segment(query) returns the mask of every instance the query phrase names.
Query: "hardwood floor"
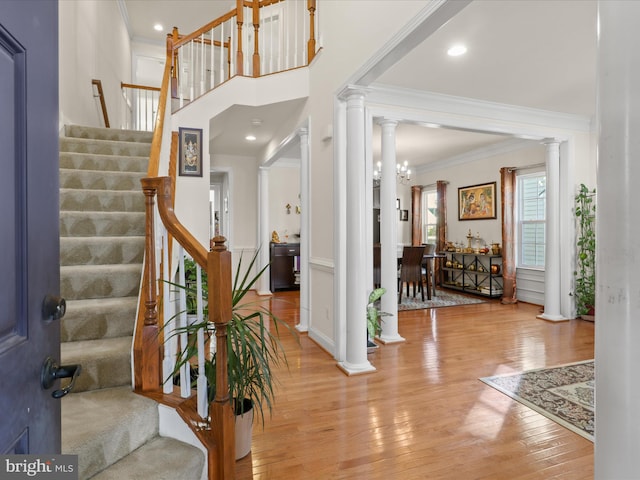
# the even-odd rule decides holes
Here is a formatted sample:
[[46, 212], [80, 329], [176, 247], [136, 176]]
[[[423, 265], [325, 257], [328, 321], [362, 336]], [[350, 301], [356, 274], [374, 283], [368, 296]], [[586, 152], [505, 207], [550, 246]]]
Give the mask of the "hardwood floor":
[[[403, 312], [399, 315], [399, 332], [407, 342], [382, 346], [368, 358], [378, 371], [371, 374], [349, 377], [336, 367], [335, 360], [305, 335], [300, 335], [300, 346], [285, 334], [282, 339], [288, 351], [289, 370], [278, 371], [279, 384], [272, 418], [266, 415], [265, 426], [254, 424], [252, 454], [236, 463], [239, 479], [469, 479], [593, 479], [593, 444], [587, 440], [480, 382], [479, 377], [556, 365], [594, 358], [594, 324], [580, 320], [552, 323], [536, 319], [539, 307], [527, 304], [505, 306], [492, 301], [483, 304]], [[273, 311], [293, 325], [298, 321], [298, 292], [283, 292], [267, 301]]]

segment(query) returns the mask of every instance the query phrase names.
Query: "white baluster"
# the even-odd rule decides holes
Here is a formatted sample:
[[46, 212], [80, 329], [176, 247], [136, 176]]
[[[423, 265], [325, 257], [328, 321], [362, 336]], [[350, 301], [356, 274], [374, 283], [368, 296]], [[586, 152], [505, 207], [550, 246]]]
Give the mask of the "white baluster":
[[194, 54], [193, 50], [194, 48], [194, 44], [193, 40], [189, 42], [190, 48], [189, 59], [190, 57], [189, 64], [189, 71], [190, 73], [189, 78], [189, 102], [193, 101], [195, 97], [195, 77], [194, 58]]
[[[197, 390], [197, 403], [199, 415], [205, 419], [208, 415], [208, 409], [207, 380], [205, 374], [205, 333], [203, 328], [199, 328], [197, 332], [198, 367]], [[203, 322], [202, 287], [202, 280], [201, 269], [198, 264], [196, 269], [197, 291], [196, 297], [197, 303], [197, 321], [200, 326]]]
[[214, 30], [213, 27], [210, 31], [209, 36], [211, 44], [210, 49], [211, 53], [210, 54], [210, 76], [209, 80], [210, 86], [210, 90], [215, 87], [214, 82], [215, 78], [214, 71], [214, 64], [215, 66], [214, 57], [215, 59], [214, 53], [215, 49], [214, 40]]
[[294, 68], [298, 66], [298, 55], [299, 39], [298, 37], [299, 33], [298, 26], [299, 22], [298, 3], [300, 2], [294, 2], [295, 6], [294, 21], [294, 34], [293, 65]]
[[182, 73], [178, 76], [178, 80], [179, 84], [178, 86], [179, 96], [179, 106], [181, 109], [184, 105], [184, 96], [183, 89], [184, 83], [185, 67], [184, 62], [183, 47], [181, 46], [178, 50], [178, 57], [180, 73]]
[[204, 39], [205, 41], [204, 33], [202, 33], [200, 39], [201, 39], [200, 50], [200, 90], [199, 94], [202, 95], [205, 93], [205, 54], [205, 44]]
[[[177, 327], [181, 333], [179, 336], [181, 348], [183, 351], [188, 343], [188, 334], [185, 327], [188, 325], [187, 319], [186, 286], [183, 246], [179, 245], [178, 250], [179, 265], [178, 270], [178, 284], [186, 287], [178, 289], [179, 294], [177, 322]], [[180, 378], [180, 390], [182, 398], [188, 398], [191, 394], [190, 362], [186, 361], [180, 368], [179, 374]]]
[[175, 334], [175, 326], [171, 308], [172, 304], [169, 300], [170, 296], [170, 286], [168, 282], [169, 277], [168, 264], [168, 251], [166, 229], [163, 238], [163, 280], [163, 295], [164, 303], [163, 316], [164, 349], [163, 370], [162, 376], [163, 382], [163, 393], [168, 394], [173, 393], [173, 378], [172, 374], [175, 367], [175, 360], [177, 348], [177, 340]]
[[224, 46], [224, 24], [223, 22], [220, 26], [220, 44], [221, 42], [220, 58], [219, 63], [220, 61], [220, 70], [219, 83], [221, 84], [225, 81], [224, 72], [225, 71], [224, 64], [225, 51]]
[[233, 27], [233, 23], [230, 23], [230, 49], [229, 53], [231, 58], [230, 59], [230, 69], [229, 76], [233, 76], [236, 72], [236, 58], [235, 35], [235, 30]]

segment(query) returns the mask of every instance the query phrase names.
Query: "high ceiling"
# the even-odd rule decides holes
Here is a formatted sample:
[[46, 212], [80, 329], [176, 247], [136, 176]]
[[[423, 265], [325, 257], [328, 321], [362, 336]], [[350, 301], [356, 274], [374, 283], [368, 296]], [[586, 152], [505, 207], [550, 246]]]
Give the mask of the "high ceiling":
[[[543, 110], [593, 117], [595, 110], [596, 6], [595, 0], [476, 0], [377, 79], [374, 83], [416, 90], [421, 90]], [[184, 0], [179, 3], [167, 0], [123, 0], [129, 17], [131, 32], [135, 39], [163, 42], [166, 32], [158, 33], [153, 30], [153, 24], [159, 22], [168, 29], [176, 24], [182, 33], [192, 31], [204, 22], [232, 9], [236, 2], [227, 0]], [[438, 161], [472, 150], [504, 141], [504, 137], [482, 133], [429, 128], [401, 123], [397, 131], [397, 160], [408, 159], [412, 165]], [[282, 123], [279, 115], [286, 115], [286, 109], [279, 108], [271, 115], [261, 111], [263, 133]], [[227, 115], [234, 123], [225, 122], [230, 131], [246, 128], [253, 116], [249, 110], [243, 115], [236, 113]], [[448, 57], [446, 51], [452, 43], [466, 43], [469, 52], [460, 57]], [[246, 155], [261, 148], [257, 141], [252, 146], [235, 153]], [[219, 146], [229, 149], [231, 141]], [[374, 145], [374, 157], [377, 150], [377, 141]]]

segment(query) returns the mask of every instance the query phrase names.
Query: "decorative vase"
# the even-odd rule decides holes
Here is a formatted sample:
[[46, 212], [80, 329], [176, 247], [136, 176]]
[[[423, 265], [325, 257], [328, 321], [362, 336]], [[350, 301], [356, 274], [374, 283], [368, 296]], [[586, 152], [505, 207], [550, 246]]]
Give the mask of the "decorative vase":
[[498, 274], [500, 271], [500, 265], [496, 264], [492, 264], [490, 268], [491, 273], [494, 274]]
[[501, 251], [501, 248], [499, 243], [492, 243], [491, 251], [493, 255], [499, 255]]

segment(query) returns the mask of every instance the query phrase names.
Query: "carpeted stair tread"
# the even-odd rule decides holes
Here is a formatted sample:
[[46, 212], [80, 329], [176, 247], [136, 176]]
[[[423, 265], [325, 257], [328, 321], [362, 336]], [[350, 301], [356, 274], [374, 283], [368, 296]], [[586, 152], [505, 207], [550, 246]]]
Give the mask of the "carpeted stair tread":
[[146, 172], [115, 171], [93, 170], [80, 170], [74, 169], [60, 168], [60, 187], [64, 189], [110, 190], [120, 191], [135, 190], [141, 191], [141, 185], [140, 180], [146, 176]]
[[126, 142], [107, 140], [100, 140], [79, 138], [67, 137], [60, 138], [60, 151], [69, 152], [99, 154], [106, 155], [139, 156], [149, 156], [150, 152], [150, 144], [145, 144], [130, 142]]
[[91, 127], [76, 125], [65, 125], [65, 136], [69, 137], [118, 141], [129, 142], [152, 143], [153, 132], [109, 128], [95, 127]]
[[93, 212], [71, 211], [60, 211], [60, 236], [104, 236], [125, 235], [140, 236], [145, 234], [145, 212]]
[[93, 236], [91, 237], [62, 237], [60, 240], [60, 262], [62, 266], [81, 265], [89, 265], [127, 263], [142, 263], [144, 251], [144, 236], [105, 236], [97, 237]]
[[[130, 360], [132, 341], [132, 337], [121, 337], [92, 340], [65, 342], [61, 344], [61, 364], [82, 364], [82, 372], [77, 378], [74, 392], [80, 392], [127, 385], [131, 385], [131, 364]], [[65, 385], [69, 382], [64, 380], [61, 384]]]
[[91, 340], [128, 336], [133, 334], [134, 321], [138, 304], [137, 296], [130, 297], [95, 299], [68, 300], [65, 315], [61, 321], [61, 342]]
[[145, 197], [141, 190], [120, 190], [116, 191], [104, 190], [68, 189], [60, 188], [60, 209], [66, 211], [112, 211], [145, 212]]
[[[158, 408], [156, 402], [131, 392], [130, 386], [69, 394], [62, 399], [62, 453], [78, 455], [79, 469], [78, 478], [86, 479], [107, 468], [138, 448], [158, 434]], [[129, 477], [125, 476], [121, 480], [125, 480]]]
[[204, 466], [204, 453], [196, 447], [165, 437], [156, 437], [115, 464], [93, 477], [92, 480], [200, 480]]
[[148, 156], [129, 156], [121, 155], [117, 156], [109, 155], [81, 153], [67, 152], [60, 151], [60, 168], [68, 169], [87, 170], [103, 170], [109, 172], [138, 172], [146, 174], [148, 166]]
[[126, 297], [136, 295], [139, 289], [142, 268], [142, 264], [120, 264], [116, 265], [76, 265], [60, 267], [60, 288], [62, 296], [68, 300], [113, 297]]

